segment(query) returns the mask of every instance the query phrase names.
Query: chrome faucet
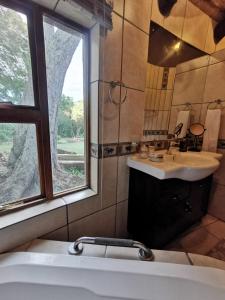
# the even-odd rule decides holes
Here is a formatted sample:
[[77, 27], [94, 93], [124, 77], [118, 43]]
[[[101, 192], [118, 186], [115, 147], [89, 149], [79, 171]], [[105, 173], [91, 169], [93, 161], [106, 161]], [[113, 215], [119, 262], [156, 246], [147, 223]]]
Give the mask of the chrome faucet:
[[139, 258], [142, 260], [153, 261], [154, 257], [152, 250], [147, 247], [143, 244], [137, 241], [135, 241], [128, 239], [107, 238], [101, 237], [80, 237], [82, 238], [78, 238], [75, 242], [70, 245], [68, 250], [69, 254], [77, 255], [81, 254], [83, 250], [83, 246], [80, 244], [89, 244], [102, 245], [109, 246], [126, 247], [139, 248]]

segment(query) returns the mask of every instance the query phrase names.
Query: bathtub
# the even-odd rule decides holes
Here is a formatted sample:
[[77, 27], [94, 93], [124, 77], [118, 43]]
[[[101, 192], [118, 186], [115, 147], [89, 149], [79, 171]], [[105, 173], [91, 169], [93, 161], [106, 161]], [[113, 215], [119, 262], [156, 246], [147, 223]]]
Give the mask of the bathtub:
[[0, 256], [0, 299], [5, 300], [64, 300], [68, 299], [85, 300], [113, 300], [117, 299], [154, 300], [220, 300], [225, 299], [225, 271], [204, 267], [198, 267], [183, 265], [163, 263], [136, 261], [102, 258], [80, 257], [66, 255], [33, 253], [29, 252], [24, 253], [17, 253], [5, 254]]

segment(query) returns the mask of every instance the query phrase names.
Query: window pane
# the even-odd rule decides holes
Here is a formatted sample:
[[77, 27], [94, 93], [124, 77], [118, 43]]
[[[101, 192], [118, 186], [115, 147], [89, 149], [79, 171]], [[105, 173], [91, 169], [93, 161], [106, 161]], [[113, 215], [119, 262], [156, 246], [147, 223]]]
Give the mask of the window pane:
[[51, 149], [53, 176], [53, 187], [54, 193], [56, 193], [86, 185], [86, 180], [85, 167], [86, 163], [85, 158], [85, 138], [84, 103], [84, 94], [83, 90], [84, 82], [84, 74], [83, 70], [84, 66], [83, 47], [84, 47], [83, 36], [75, 30], [60, 24], [45, 16], [44, 21], [44, 29], [47, 73], [48, 93], [49, 117], [50, 123]]
[[34, 106], [34, 101], [32, 79], [31, 63], [29, 43], [28, 35], [27, 20], [26, 15], [4, 7], [0, 5], [0, 102], [11, 102], [17, 105], [27, 105]]
[[41, 194], [40, 193], [39, 170], [38, 165], [37, 144], [36, 139], [36, 127], [32, 124], [10, 124], [0, 123], [0, 195], [0, 204], [2, 204], [36, 196]]

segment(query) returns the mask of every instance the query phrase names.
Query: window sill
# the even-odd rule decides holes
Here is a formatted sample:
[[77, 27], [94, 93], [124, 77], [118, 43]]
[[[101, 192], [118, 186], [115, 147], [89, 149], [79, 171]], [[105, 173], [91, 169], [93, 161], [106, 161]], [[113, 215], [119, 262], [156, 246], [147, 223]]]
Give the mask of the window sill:
[[11, 213], [0, 217], [0, 229], [6, 228], [7, 227], [24, 221], [42, 214], [44, 214], [56, 209], [69, 205], [78, 201], [80, 201], [93, 196], [97, 194], [97, 193], [90, 189], [86, 189], [86, 190], [81, 191], [59, 198], [49, 201], [47, 201], [43, 203], [14, 212]]

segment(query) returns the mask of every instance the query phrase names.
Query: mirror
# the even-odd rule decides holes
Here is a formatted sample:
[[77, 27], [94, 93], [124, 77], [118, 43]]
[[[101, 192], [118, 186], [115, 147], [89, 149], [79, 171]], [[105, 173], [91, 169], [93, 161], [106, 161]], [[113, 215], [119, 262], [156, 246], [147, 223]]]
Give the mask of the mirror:
[[225, 39], [216, 44], [214, 40], [214, 20], [207, 14], [190, 1], [185, 1], [177, 0], [169, 10], [169, 14], [162, 15], [158, 6], [157, 14], [154, 10], [157, 4], [153, 5], [153, 10], [150, 25], [147, 69], [145, 93], [144, 130], [143, 132], [145, 141], [160, 140], [164, 140], [174, 134], [176, 126], [182, 122], [182, 111], [187, 124], [182, 129], [182, 133], [178, 138], [183, 138], [183, 132], [188, 133], [191, 125], [195, 124], [191, 129], [201, 132], [200, 127], [197, 127], [196, 123], [205, 124], [205, 121], [208, 103], [212, 103], [218, 98], [224, 99], [225, 96], [218, 89], [214, 89], [212, 84], [224, 86], [223, 82], [217, 83], [217, 75], [219, 71], [219, 62], [225, 61]]
[[204, 125], [203, 125], [199, 123], [195, 123], [191, 125], [189, 129], [190, 133], [195, 136], [202, 136], [204, 134], [205, 130]]

